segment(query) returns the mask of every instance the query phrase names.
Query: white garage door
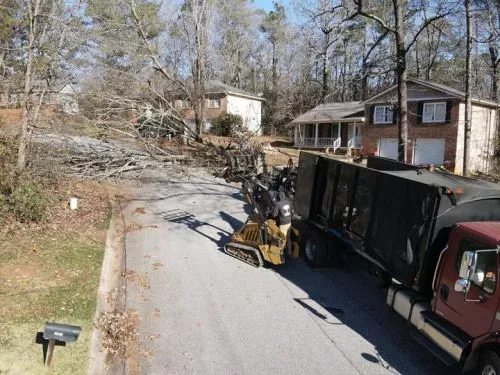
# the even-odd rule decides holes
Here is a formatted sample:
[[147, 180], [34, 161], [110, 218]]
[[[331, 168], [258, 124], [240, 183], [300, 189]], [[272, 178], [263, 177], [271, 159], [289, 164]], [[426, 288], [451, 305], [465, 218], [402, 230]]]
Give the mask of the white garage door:
[[379, 144], [379, 156], [396, 160], [398, 159], [398, 143], [396, 138], [381, 138]]
[[435, 139], [417, 138], [415, 141], [414, 153], [414, 157], [413, 164], [419, 165], [426, 164], [433, 164], [439, 166], [443, 165], [444, 161], [445, 139]]

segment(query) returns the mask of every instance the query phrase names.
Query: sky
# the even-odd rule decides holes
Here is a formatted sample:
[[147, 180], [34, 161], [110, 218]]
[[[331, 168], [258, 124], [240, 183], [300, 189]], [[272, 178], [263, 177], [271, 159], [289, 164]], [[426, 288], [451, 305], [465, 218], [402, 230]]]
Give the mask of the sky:
[[[254, 0], [255, 4], [255, 5], [257, 8], [261, 8], [267, 11], [272, 10], [273, 8], [273, 0]], [[289, 1], [287, 0], [280, 0], [280, 3], [286, 6], [288, 5]]]

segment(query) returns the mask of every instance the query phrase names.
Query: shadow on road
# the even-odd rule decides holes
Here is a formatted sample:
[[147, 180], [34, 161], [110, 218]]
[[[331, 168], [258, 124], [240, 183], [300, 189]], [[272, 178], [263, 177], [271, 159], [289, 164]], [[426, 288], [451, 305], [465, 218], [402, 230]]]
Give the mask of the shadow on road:
[[[224, 247], [230, 240], [231, 233], [217, 226], [205, 221], [201, 221], [196, 218], [195, 215], [182, 210], [175, 209], [160, 213], [160, 216], [165, 220], [173, 223], [186, 225], [191, 230], [215, 243], [222, 252]], [[243, 224], [241, 221], [220, 210], [219, 214], [223, 220], [229, 224], [233, 230], [238, 230]], [[199, 230], [203, 227], [210, 227], [216, 229], [218, 238], [215, 238]]]
[[[314, 317], [331, 326], [345, 325], [361, 336], [373, 346], [377, 353], [368, 353], [359, 348], [359, 355], [363, 360], [377, 364], [392, 372], [404, 374], [442, 374], [453, 375], [461, 373], [455, 369], [445, 367], [441, 362], [423, 347], [411, 338], [408, 325], [399, 315], [388, 308], [385, 303], [387, 290], [378, 287], [377, 279], [366, 271], [366, 267], [360, 267], [360, 260], [356, 257], [351, 257], [344, 261], [340, 268], [318, 269], [311, 269], [300, 259], [293, 260], [281, 267], [273, 267], [274, 272], [295, 285], [300, 291], [306, 294], [307, 298], [297, 298], [292, 292], [292, 299]], [[351, 340], [355, 341], [354, 337], [349, 339], [349, 343], [345, 342], [346, 338], [336, 338], [333, 330], [329, 336], [340, 347], [349, 347]], [[330, 328], [326, 327], [327, 333]]]

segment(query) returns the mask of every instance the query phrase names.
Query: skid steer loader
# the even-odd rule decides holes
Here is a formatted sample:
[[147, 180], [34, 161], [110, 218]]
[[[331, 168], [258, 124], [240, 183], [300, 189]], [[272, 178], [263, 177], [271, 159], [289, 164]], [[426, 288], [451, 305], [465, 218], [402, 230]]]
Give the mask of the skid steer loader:
[[284, 263], [288, 257], [297, 257], [299, 253], [299, 232], [295, 229], [291, 228], [288, 235], [282, 233], [275, 220], [272, 216], [278, 193], [281, 189], [289, 198], [293, 197], [296, 170], [290, 160], [287, 166], [273, 173], [268, 173], [262, 156], [239, 152], [226, 152], [228, 167], [224, 170], [223, 176], [227, 182], [241, 182], [245, 201], [252, 207], [252, 212], [240, 229], [234, 232], [229, 243], [225, 245], [224, 249], [226, 253], [244, 262], [257, 267], [267, 264], [280, 265]]

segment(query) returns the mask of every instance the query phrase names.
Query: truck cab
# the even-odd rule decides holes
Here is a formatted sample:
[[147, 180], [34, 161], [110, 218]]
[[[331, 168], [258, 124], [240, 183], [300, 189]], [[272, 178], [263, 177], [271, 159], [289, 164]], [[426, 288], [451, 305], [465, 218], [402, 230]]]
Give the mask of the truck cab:
[[500, 222], [467, 222], [456, 225], [450, 232], [447, 245], [440, 253], [433, 281], [433, 297], [429, 305], [425, 300], [419, 301], [411, 291], [402, 289], [398, 291], [398, 285], [392, 286], [389, 290], [387, 303], [405, 318], [415, 327], [416, 338], [420, 340], [439, 357], [449, 364], [458, 362], [463, 364], [464, 372], [476, 368], [479, 374], [500, 375], [500, 355], [498, 351], [500, 347], [500, 287], [499, 282]]

